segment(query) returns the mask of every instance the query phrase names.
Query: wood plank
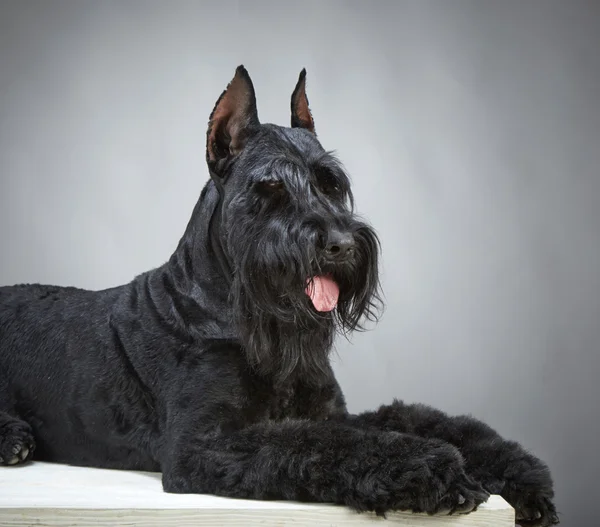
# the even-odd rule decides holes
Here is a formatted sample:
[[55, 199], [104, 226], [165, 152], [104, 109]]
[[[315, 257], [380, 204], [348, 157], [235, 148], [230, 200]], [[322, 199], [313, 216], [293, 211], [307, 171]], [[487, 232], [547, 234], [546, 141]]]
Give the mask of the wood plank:
[[386, 521], [371, 514], [357, 514], [345, 507], [326, 504], [304, 504], [300, 503], [227, 499], [208, 495], [172, 495], [162, 491], [160, 474], [140, 472], [93, 469], [46, 463], [34, 462], [21, 467], [0, 467], [0, 525], [8, 527], [41, 526], [64, 527], [68, 526], [99, 527], [123, 525], [131, 527], [178, 527], [219, 525], [238, 526], [347, 526], [371, 526], [376, 525], [426, 527], [514, 527], [514, 511], [500, 496], [493, 496], [473, 514], [458, 516], [433, 516], [405, 513], [391, 513]]

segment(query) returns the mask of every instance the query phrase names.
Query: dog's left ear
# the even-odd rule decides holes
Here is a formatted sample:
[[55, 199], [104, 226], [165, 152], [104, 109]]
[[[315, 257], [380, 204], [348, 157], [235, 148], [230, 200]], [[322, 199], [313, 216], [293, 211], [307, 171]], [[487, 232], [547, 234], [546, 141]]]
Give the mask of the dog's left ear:
[[291, 98], [291, 124], [292, 128], [304, 128], [315, 134], [315, 127], [311, 112], [309, 108], [309, 104], [305, 89], [306, 85], [306, 70], [302, 68], [298, 81]]
[[209, 163], [214, 163], [222, 159], [239, 154], [244, 148], [250, 128], [259, 124], [254, 88], [250, 77], [244, 66], [240, 65], [237, 69], [234, 77], [218, 100], [210, 116], [207, 134], [206, 158]]

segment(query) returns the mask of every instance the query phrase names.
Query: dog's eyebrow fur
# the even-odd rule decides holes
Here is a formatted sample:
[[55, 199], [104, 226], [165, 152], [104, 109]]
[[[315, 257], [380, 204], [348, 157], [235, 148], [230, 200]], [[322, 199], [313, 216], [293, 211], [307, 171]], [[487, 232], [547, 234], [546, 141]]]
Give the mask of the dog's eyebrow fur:
[[313, 161], [312, 166], [313, 171], [318, 178], [320, 173], [332, 178], [339, 187], [341, 194], [349, 199], [351, 207], [352, 209], [354, 206], [354, 200], [352, 192], [350, 179], [342, 164], [337, 158], [333, 152], [324, 152], [323, 154]]
[[286, 183], [298, 184], [301, 179], [302, 167], [298, 164], [285, 157], [277, 158], [272, 160], [264, 167], [264, 171], [259, 175], [259, 180], [270, 179], [274, 176], [282, 180]]
[[350, 179], [343, 165], [342, 164], [333, 152], [325, 152], [317, 158], [313, 163], [314, 166], [326, 169], [330, 172], [345, 185], [350, 186]]
[[[352, 207], [353, 205], [353, 198], [351, 190], [349, 178], [342, 166], [335, 156], [330, 153], [326, 152], [306, 166], [302, 166], [286, 157], [276, 158], [270, 161], [268, 165], [264, 166], [257, 178], [258, 181], [273, 179], [280, 179], [291, 193], [297, 192], [308, 191], [311, 183], [317, 183], [323, 180], [325, 176], [332, 179], [332, 182], [339, 187], [340, 196], [349, 198]], [[307, 177], [303, 177], [304, 173]]]

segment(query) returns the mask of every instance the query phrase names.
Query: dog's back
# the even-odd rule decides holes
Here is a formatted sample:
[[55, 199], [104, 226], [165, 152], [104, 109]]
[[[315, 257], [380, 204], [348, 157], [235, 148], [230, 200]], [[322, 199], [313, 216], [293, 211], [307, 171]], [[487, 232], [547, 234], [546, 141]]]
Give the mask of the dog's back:
[[[67, 335], [75, 329], [75, 320], [85, 318], [94, 297], [93, 292], [70, 287], [63, 287], [35, 284], [24, 284], [12, 286], [0, 287], [0, 367], [1, 375], [9, 377], [12, 383], [19, 384], [42, 377], [51, 376], [54, 369], [68, 367]], [[37, 380], [29, 389], [35, 394], [41, 384]]]

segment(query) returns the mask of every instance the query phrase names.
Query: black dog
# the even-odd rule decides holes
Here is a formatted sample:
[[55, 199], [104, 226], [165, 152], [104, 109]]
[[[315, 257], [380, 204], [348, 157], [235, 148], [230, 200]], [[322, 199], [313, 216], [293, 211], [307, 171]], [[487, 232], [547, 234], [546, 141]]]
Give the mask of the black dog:
[[353, 214], [350, 184], [340, 164], [318, 142], [305, 91], [305, 71], [301, 75], [291, 100], [291, 128], [259, 124], [253, 86], [246, 70], [241, 65], [211, 114], [207, 136], [207, 160], [211, 179], [203, 190], [183, 237], [169, 262], [120, 287], [94, 292], [74, 288], [28, 285], [0, 288], [0, 462], [10, 466], [34, 458], [85, 466], [162, 471], [164, 490], [177, 493], [207, 493], [240, 498], [301, 500], [345, 504], [359, 511], [408, 510], [431, 513], [464, 513], [472, 511], [492, 493], [501, 493], [515, 508], [522, 525], [548, 526], [559, 522], [552, 501], [554, 488], [547, 466], [513, 442], [506, 441], [486, 425], [469, 417], [450, 417], [427, 406], [395, 403], [360, 415], [349, 415], [328, 359], [335, 333], [360, 329], [361, 321], [378, 316], [378, 240], [372, 229]]

